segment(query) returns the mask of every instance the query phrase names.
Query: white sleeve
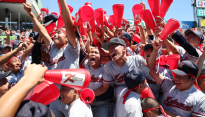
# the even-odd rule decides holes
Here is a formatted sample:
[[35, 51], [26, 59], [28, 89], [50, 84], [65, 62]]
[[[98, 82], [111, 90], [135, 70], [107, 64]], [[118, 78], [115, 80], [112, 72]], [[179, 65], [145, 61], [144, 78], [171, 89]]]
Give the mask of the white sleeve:
[[139, 63], [139, 67], [143, 66], [147, 66], [147, 62], [146, 61], [142, 56], [138, 55], [136, 55], [135, 58], [136, 62]]
[[109, 70], [109, 63], [105, 65], [104, 69], [103, 78], [103, 82], [108, 83], [113, 83], [114, 81], [112, 77], [111, 75], [110, 77]]
[[48, 49], [49, 55], [52, 55], [52, 53], [55, 48], [54, 46], [55, 46], [53, 41], [51, 41], [47, 49]]
[[198, 100], [200, 101], [196, 104], [194, 109], [193, 110], [192, 115], [201, 116], [205, 117], [203, 116], [205, 116], [205, 96], [204, 93], [202, 97], [201, 95], [202, 98]]
[[134, 104], [132, 104], [128, 107], [129, 108], [125, 110], [128, 110], [126, 117], [143, 117], [142, 108], [141, 110], [141, 105], [138, 103]]

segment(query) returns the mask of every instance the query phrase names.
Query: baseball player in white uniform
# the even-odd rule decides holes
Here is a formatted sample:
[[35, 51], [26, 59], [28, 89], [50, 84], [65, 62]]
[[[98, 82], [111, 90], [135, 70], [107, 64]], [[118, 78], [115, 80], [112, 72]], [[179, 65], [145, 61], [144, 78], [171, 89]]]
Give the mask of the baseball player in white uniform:
[[133, 69], [127, 73], [126, 72], [125, 78], [125, 82], [126, 86], [117, 86], [115, 90], [116, 100], [116, 106], [115, 113], [115, 117], [143, 117], [143, 115], [141, 105], [141, 95], [142, 90], [146, 88], [146, 77], [147, 77], [149, 73], [149, 69], [145, 66], [143, 67], [138, 67], [138, 69]]
[[176, 74], [175, 77], [174, 82], [170, 79], [167, 77], [162, 76], [160, 73], [156, 73], [156, 69], [155, 68], [157, 52], [159, 48], [160, 42], [159, 44], [157, 39], [153, 43], [154, 50], [153, 51], [148, 62], [148, 65], [150, 70], [150, 74], [157, 84], [158, 83], [162, 87], [164, 94], [164, 100], [163, 98], [164, 105], [164, 109], [169, 111], [175, 114], [176, 115], [184, 117], [190, 117], [205, 116], [205, 96], [203, 93], [193, 86], [194, 83], [198, 74], [201, 70], [205, 56], [204, 52], [199, 59], [195, 64], [189, 61], [184, 61], [180, 63], [177, 69], [171, 70]]
[[125, 85], [124, 79], [124, 75], [130, 70], [141, 66], [145, 66], [146, 64], [146, 63], [145, 59], [138, 55], [132, 56], [127, 56], [126, 53], [126, 45], [124, 41], [124, 40], [117, 38], [112, 38], [111, 41], [104, 44], [103, 47], [105, 50], [109, 50], [109, 55], [111, 56], [112, 60], [113, 61], [108, 62], [104, 68], [105, 74], [103, 77], [103, 85], [94, 91], [96, 96], [100, 95], [106, 92], [110, 84], [110, 83], [114, 83], [116, 85]]
[[[54, 36], [53, 41], [47, 32], [47, 30], [43, 27], [35, 16], [32, 11], [32, 6], [28, 4], [24, 5], [24, 8], [29, 15], [32, 21], [34, 26], [35, 26], [37, 31], [43, 38], [43, 40], [45, 44], [49, 51], [51, 63], [51, 69], [64, 69], [79, 68], [79, 57], [80, 47], [78, 39], [75, 32], [74, 33], [72, 18], [71, 14], [67, 6], [67, 4], [65, 0], [59, 0], [59, 1], [61, 5], [63, 19], [65, 24], [65, 28], [61, 28], [57, 30]], [[59, 100], [57, 100], [52, 103], [51, 102], [50, 108], [53, 112], [56, 117], [64, 116], [66, 117], [68, 116], [67, 112], [68, 106], [64, 104]]]

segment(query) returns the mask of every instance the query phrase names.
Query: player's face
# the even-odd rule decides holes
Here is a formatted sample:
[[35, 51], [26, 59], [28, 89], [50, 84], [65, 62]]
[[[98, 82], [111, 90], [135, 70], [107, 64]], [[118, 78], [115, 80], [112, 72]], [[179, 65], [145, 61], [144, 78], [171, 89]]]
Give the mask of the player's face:
[[54, 35], [53, 40], [55, 45], [62, 45], [62, 46], [66, 44], [67, 42], [67, 38], [65, 34], [60, 30], [57, 30], [55, 34]]
[[19, 72], [21, 69], [21, 63], [20, 59], [16, 59], [18, 58], [14, 59], [8, 64], [8, 68], [13, 72], [11, 73], [15, 73], [14, 74]]
[[153, 50], [152, 48], [148, 48], [147, 50], [146, 48], [145, 55], [145, 59], [148, 61]]
[[89, 54], [89, 63], [92, 68], [99, 68], [101, 65], [102, 59], [100, 55], [100, 53], [98, 49], [99, 48], [92, 48], [90, 53]]
[[126, 47], [125, 47], [121, 45], [111, 45], [109, 48], [109, 54], [112, 59], [112, 60], [116, 62], [117, 60], [121, 60], [119, 59], [123, 57], [125, 52], [126, 52]]
[[197, 47], [199, 44], [200, 43], [197, 36], [194, 34], [192, 33], [187, 36], [187, 40], [193, 47]]
[[60, 91], [60, 95], [62, 103], [69, 105], [74, 101], [74, 93], [75, 95], [74, 89], [64, 86], [61, 85]]
[[9, 84], [6, 78], [4, 78], [0, 80], [0, 97], [4, 95], [9, 89]]
[[176, 88], [180, 89], [182, 91], [190, 89], [193, 84], [193, 80], [191, 77], [189, 80], [188, 75], [177, 75], [176, 73], [174, 81], [176, 86]]

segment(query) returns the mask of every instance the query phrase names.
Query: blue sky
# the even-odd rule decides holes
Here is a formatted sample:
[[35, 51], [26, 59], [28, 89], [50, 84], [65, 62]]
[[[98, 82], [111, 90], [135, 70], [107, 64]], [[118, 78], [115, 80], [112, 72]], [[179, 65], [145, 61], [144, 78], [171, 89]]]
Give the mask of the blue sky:
[[[108, 16], [113, 14], [112, 7], [115, 4], [124, 4], [125, 8], [123, 17], [127, 19], [133, 19], [132, 8], [135, 4], [138, 4], [142, 1], [140, 0], [66, 0], [67, 4], [73, 7], [74, 9], [72, 16], [74, 16], [74, 15], [82, 5], [84, 5], [85, 2], [91, 2], [92, 4], [93, 9], [102, 8], [107, 11], [107, 14]], [[170, 18], [174, 18], [181, 21], [192, 21], [194, 20], [193, 15], [193, 8], [191, 5], [191, 0], [173, 0], [173, 2], [168, 11], [165, 17], [165, 20], [169, 20]], [[44, 8], [49, 8], [49, 12], [57, 12], [59, 15], [59, 10], [57, 0], [41, 0]], [[150, 9], [147, 0], [143, 0], [143, 1], [145, 4], [147, 9]]]

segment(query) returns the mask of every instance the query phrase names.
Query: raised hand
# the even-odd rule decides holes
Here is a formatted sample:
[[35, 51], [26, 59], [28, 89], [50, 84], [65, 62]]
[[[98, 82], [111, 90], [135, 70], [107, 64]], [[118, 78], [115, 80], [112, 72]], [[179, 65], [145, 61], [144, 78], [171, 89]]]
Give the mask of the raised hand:
[[157, 16], [156, 15], [155, 20], [157, 26], [161, 26], [163, 29], [165, 27], [166, 23], [164, 19], [159, 16]]
[[28, 14], [32, 12], [32, 5], [30, 4], [23, 3], [24, 7], [24, 9]]
[[10, 30], [6, 25], [5, 29], [6, 28], [5, 34], [8, 36], [10, 36]]
[[152, 44], [154, 49], [158, 50], [161, 46], [162, 40], [157, 39], [153, 41]]

